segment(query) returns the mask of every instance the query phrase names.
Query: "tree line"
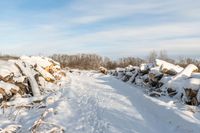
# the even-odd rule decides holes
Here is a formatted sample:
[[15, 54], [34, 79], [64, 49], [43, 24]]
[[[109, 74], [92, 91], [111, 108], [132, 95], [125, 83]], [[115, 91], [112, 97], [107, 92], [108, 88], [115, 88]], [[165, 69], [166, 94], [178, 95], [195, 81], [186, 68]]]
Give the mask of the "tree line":
[[95, 70], [99, 68], [101, 66], [105, 67], [109, 69], [114, 69], [117, 67], [125, 67], [129, 65], [132, 65], [137, 66], [144, 62], [144, 60], [140, 58], [136, 58], [132, 57], [121, 58], [118, 60], [111, 60], [111, 59], [107, 57], [103, 57], [99, 55], [95, 54], [79, 54], [73, 55], [59, 54], [55, 54], [50, 57], [56, 61], [60, 62], [61, 66], [63, 67], [67, 67], [80, 69], [91, 70]]
[[80, 69], [91, 70], [95, 70], [102, 66], [108, 69], [114, 69], [117, 67], [126, 67], [129, 65], [138, 66], [143, 63], [155, 63], [155, 59], [161, 59], [171, 63], [179, 65], [183, 67], [185, 67], [189, 64], [193, 64], [197, 66], [200, 70], [200, 60], [195, 59], [191, 58], [185, 58], [181, 57], [175, 60], [169, 57], [167, 51], [163, 50], [157, 52], [155, 51], [153, 51], [149, 52], [149, 53], [145, 59], [140, 58], [136, 57], [127, 57], [121, 58], [117, 60], [113, 60], [107, 57], [103, 57], [99, 55], [95, 54], [79, 54], [73, 55], [59, 54], [55, 54], [51, 56], [51, 58], [61, 63], [62, 68], [67, 67]]
[[[179, 65], [183, 67], [185, 67], [189, 64], [193, 64], [197, 66], [200, 70], [200, 60], [195, 59], [186, 57], [186, 58], [181, 57], [175, 60], [169, 57], [166, 50], [162, 50], [158, 52], [154, 51], [149, 52], [149, 53], [145, 59], [140, 58], [136, 57], [126, 57], [115, 60], [111, 59], [107, 57], [103, 57], [99, 55], [95, 54], [77, 54], [73, 55], [61, 54], [55, 54], [49, 57], [60, 63], [62, 68], [68, 67], [71, 68], [86, 70], [96, 70], [101, 66], [102, 66], [108, 69], [114, 69], [117, 67], [126, 67], [129, 65], [138, 66], [143, 63], [154, 63], [155, 61], [155, 59], [161, 59], [171, 63]], [[11, 55], [1, 55], [0, 53], [0, 60], [18, 59], [19, 57]]]

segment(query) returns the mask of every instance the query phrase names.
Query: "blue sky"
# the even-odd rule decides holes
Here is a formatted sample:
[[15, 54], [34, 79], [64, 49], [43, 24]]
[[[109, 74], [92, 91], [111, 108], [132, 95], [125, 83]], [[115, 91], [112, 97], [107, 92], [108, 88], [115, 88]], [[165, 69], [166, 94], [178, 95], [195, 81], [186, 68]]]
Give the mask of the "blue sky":
[[200, 0], [169, 0], [165, 1], [161, 0], [0, 0], [0, 53], [7, 54], [26, 55], [39, 55], [37, 54], [48, 55], [58, 53], [74, 54], [77, 53], [95, 53], [113, 58], [116, 58], [124, 56], [135, 56], [144, 57], [152, 50], [167, 50], [169, 55], [178, 57], [183, 56], [200, 57]]

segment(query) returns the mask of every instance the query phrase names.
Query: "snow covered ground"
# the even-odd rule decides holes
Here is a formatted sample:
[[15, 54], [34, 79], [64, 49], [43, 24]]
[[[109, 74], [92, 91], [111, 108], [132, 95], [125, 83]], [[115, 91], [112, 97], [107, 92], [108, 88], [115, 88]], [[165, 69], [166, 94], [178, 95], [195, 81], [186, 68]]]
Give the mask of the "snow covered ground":
[[[33, 131], [33, 132], [50, 132], [57, 128], [56, 132], [60, 132], [75, 133], [199, 133], [200, 129], [200, 118], [199, 107], [190, 106], [180, 103], [173, 99], [165, 97], [155, 98], [150, 97], [144, 93], [144, 88], [139, 87], [127, 84], [109, 75], [106, 76], [92, 71], [76, 71], [72, 73], [67, 73], [68, 78], [66, 81], [62, 81], [61, 89], [45, 96], [43, 102], [35, 104], [35, 106], [30, 108], [20, 108], [18, 103], [18, 108], [12, 107], [0, 110], [0, 128], [10, 127], [7, 125], [13, 125], [13, 129], [19, 127], [18, 132], [25, 133]], [[42, 122], [33, 130], [33, 126], [41, 117]], [[24, 102], [24, 98], [20, 103], [21, 104]]]

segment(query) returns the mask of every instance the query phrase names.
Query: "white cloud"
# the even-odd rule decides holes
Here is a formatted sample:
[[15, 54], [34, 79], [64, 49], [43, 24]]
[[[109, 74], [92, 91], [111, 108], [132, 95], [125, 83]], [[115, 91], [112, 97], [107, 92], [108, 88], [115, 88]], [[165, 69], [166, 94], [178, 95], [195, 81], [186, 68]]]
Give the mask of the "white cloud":
[[[63, 8], [39, 14], [32, 14], [28, 17], [30, 20], [23, 18], [15, 18], [14, 21], [0, 22], [0, 32], [1, 38], [0, 43], [5, 46], [0, 50], [15, 53], [30, 53], [28, 54], [64, 52], [68, 53], [79, 52], [95, 52], [114, 56], [133, 55], [141, 55], [150, 50], [155, 49], [165, 49], [171, 51], [171, 53], [191, 53], [198, 55], [200, 55], [195, 51], [200, 50], [199, 38], [200, 32], [200, 16], [198, 13], [200, 3], [196, 0], [192, 1], [182, 0], [167, 0], [169, 1], [151, 0], [136, 1], [128, 0], [103, 0], [99, 1], [95, 0], [83, 0], [79, 1], [73, 1], [71, 5], [67, 5]], [[143, 15], [144, 19], [140, 21], [147, 21], [147, 22], [139, 25], [130, 24], [126, 26], [119, 23], [117, 20], [128, 21], [132, 19], [134, 23], [134, 15]], [[158, 21], [148, 23], [148, 19], [148, 15], [155, 15]], [[98, 22], [101, 22], [102, 27], [97, 27], [98, 30], [94, 30], [89, 26]], [[115, 22], [106, 23], [106, 21], [114, 18], [117, 18]], [[161, 23], [159, 20], [164, 17], [166, 21]], [[80, 28], [81, 25], [88, 25], [85, 29]], [[85, 30], [88, 32], [84, 33], [78, 31], [81, 30]], [[113, 24], [115, 26], [108, 27]], [[179, 50], [185, 51], [181, 52]]]

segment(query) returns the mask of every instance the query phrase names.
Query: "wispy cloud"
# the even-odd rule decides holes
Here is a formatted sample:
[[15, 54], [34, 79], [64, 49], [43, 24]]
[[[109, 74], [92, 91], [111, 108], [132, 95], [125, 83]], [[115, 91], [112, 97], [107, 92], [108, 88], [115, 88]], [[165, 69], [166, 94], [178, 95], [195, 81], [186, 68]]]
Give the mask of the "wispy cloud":
[[0, 4], [0, 11], [5, 13], [0, 15], [0, 39], [1, 51], [5, 53], [22, 54], [44, 54], [61, 53], [94, 52], [112, 57], [119, 56], [129, 56], [133, 55], [138, 56], [144, 56], [149, 51], [153, 49], [167, 49], [171, 55], [185, 55], [200, 56], [199, 52], [200, 48], [200, 15], [198, 14], [200, 3], [198, 0], [194, 0], [193, 2], [185, 0], [171, 0], [167, 1], [151, 0], [122, 0], [104, 0], [100, 1], [96, 0], [75, 0], [68, 2], [62, 0], [58, 0], [56, 5], [54, 0], [47, 1], [48, 7], [46, 7], [44, 3], [37, 0], [24, 3], [24, 1], [22, 0], [12, 3], [9, 1]]

